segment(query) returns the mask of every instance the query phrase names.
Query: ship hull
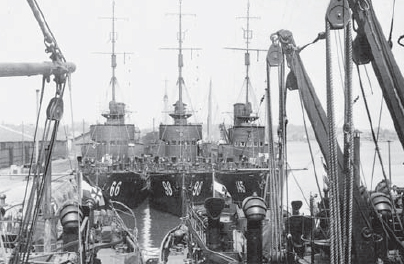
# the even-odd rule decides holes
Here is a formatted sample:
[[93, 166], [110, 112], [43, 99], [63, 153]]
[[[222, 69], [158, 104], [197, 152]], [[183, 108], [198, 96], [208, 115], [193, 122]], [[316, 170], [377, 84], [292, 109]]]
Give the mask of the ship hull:
[[93, 170], [83, 170], [83, 176], [89, 180], [89, 181], [92, 185], [100, 187], [102, 189], [104, 189], [104, 187], [106, 184], [108, 180], [109, 176], [112, 172], [106, 172], [108, 171], [100, 172], [96, 172], [94, 168]]
[[[183, 206], [187, 206], [183, 203], [190, 203], [196, 205], [203, 204], [206, 198], [213, 196], [212, 176], [212, 172], [208, 171], [201, 172], [188, 172], [184, 173], [180, 172], [156, 172], [150, 174], [151, 190], [149, 198], [150, 205], [152, 208], [178, 216], [183, 216]], [[185, 199], [183, 199], [182, 191], [183, 179], [184, 181], [184, 185]]]
[[105, 183], [103, 187], [103, 193], [108, 199], [122, 203], [132, 209], [136, 208], [139, 205], [144, 201], [145, 201], [149, 194], [149, 188], [150, 184], [148, 176], [142, 173], [128, 171], [124, 172], [114, 172], [108, 175], [109, 176], [105, 179]]
[[228, 170], [217, 171], [215, 175], [215, 180], [219, 183], [225, 186], [227, 190], [231, 196], [234, 203], [241, 205], [242, 201], [246, 198], [253, 195], [254, 191], [259, 197], [262, 197], [264, 190], [267, 170], [263, 169], [261, 170]]

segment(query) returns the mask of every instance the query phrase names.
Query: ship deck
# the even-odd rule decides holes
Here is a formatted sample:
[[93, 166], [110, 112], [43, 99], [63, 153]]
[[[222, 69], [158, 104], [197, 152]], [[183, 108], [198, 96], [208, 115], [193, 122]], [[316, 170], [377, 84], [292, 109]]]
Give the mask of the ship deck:
[[188, 253], [188, 249], [186, 248], [181, 248], [175, 249], [177, 248], [171, 248], [170, 251], [167, 262], [164, 262], [162, 263], [177, 264], [191, 263], [191, 260], [187, 258]]

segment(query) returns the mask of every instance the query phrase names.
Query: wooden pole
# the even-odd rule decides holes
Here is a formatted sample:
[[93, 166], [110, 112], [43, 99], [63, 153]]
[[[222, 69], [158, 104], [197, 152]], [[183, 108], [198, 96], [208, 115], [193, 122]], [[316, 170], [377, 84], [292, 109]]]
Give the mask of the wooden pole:
[[71, 73], [75, 71], [76, 67], [73, 63], [68, 62], [64, 63], [60, 62], [43, 62], [41, 63], [0, 63], [0, 77], [26, 76], [41, 75], [49, 76], [53, 74], [58, 74]]

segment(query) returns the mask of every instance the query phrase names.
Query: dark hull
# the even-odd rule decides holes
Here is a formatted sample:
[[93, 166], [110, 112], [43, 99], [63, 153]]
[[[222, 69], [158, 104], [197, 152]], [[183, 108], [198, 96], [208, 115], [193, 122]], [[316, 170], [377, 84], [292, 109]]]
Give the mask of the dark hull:
[[114, 172], [108, 175], [103, 186], [103, 192], [106, 197], [111, 200], [120, 202], [132, 209], [137, 207], [140, 204], [148, 197], [149, 193], [149, 188], [150, 184], [148, 176], [142, 173], [134, 172], [126, 171], [128, 172]]
[[104, 187], [107, 182], [109, 175], [113, 172], [105, 172], [97, 173], [96, 174], [95, 169], [91, 170], [83, 170], [83, 176], [87, 178], [91, 184], [92, 185], [100, 187], [102, 189], [104, 189]]
[[188, 172], [184, 173], [180, 172], [156, 172], [150, 174], [151, 190], [149, 198], [150, 206], [155, 209], [173, 214], [177, 216], [182, 216], [183, 207], [182, 188], [183, 176], [185, 189], [184, 187], [186, 201], [195, 205], [203, 204], [206, 198], [213, 196], [212, 176], [212, 172], [208, 171], [204, 171], [202, 172], [199, 171], [195, 172]]
[[225, 170], [221, 171], [217, 171], [215, 175], [215, 180], [219, 183], [223, 184], [226, 188], [232, 198], [234, 203], [241, 205], [242, 201], [247, 197], [251, 196], [254, 192], [260, 197], [262, 197], [264, 191], [266, 175], [267, 170], [263, 169], [261, 170], [233, 170], [227, 171]]

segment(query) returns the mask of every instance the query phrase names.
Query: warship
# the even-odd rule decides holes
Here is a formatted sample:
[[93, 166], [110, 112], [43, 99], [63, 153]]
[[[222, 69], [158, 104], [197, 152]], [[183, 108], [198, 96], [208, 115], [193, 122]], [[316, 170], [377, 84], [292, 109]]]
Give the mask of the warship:
[[227, 129], [224, 123], [220, 125], [221, 139], [217, 145], [217, 160], [218, 168], [215, 175], [215, 180], [219, 183], [225, 186], [226, 190], [233, 200], [241, 206], [243, 200], [255, 193], [259, 196], [263, 195], [268, 168], [268, 144], [265, 143], [265, 126], [258, 124], [259, 115], [253, 111], [253, 107], [249, 97], [251, 90], [253, 89], [249, 73], [251, 64], [250, 55], [251, 51], [261, 52], [265, 50], [251, 48], [250, 43], [253, 36], [253, 32], [250, 28], [250, 4], [248, 0], [247, 5], [246, 26], [243, 30], [243, 34], [246, 44], [246, 48], [226, 48], [238, 51], [245, 51], [244, 55], [245, 75], [243, 87], [245, 91], [244, 103], [238, 102], [233, 105], [233, 125]]
[[191, 200], [195, 204], [202, 204], [207, 197], [211, 197], [213, 192], [212, 165], [202, 158], [200, 143], [203, 138], [202, 131], [202, 124], [188, 122], [188, 118], [192, 116], [191, 112], [187, 111], [186, 105], [183, 100], [183, 91], [185, 84], [182, 73], [184, 64], [183, 57], [183, 50], [195, 48], [183, 48], [183, 37], [184, 33], [182, 27], [182, 1], [179, 1], [179, 21], [178, 48], [174, 48], [178, 51], [178, 77], [177, 81], [178, 89], [178, 99], [174, 105], [174, 110], [170, 115], [175, 122], [172, 124], [160, 124], [159, 129], [159, 141], [160, 143], [158, 151], [154, 158], [154, 165], [151, 170], [150, 174], [150, 193], [149, 200], [151, 207], [180, 216], [184, 215], [185, 206], [184, 201]]
[[[112, 93], [112, 98], [109, 104], [109, 110], [101, 114], [107, 121], [103, 124], [94, 124], [90, 126], [89, 136], [89, 140], [81, 145], [82, 157], [80, 161], [80, 165], [85, 177], [87, 177], [93, 184], [98, 186], [103, 190], [104, 194], [109, 199], [123, 203], [131, 208], [135, 208], [147, 198], [150, 184], [148, 176], [143, 167], [142, 158], [143, 148], [137, 138], [138, 131], [134, 124], [128, 124], [124, 121], [127, 114], [125, 103], [116, 101], [116, 95], [117, 79], [116, 75], [117, 59], [116, 49], [115, 12], [115, 0], [112, 3], [112, 25], [111, 42], [112, 46], [111, 57], [111, 62], [112, 76], [110, 82]], [[130, 185], [130, 189], [122, 187]]]

